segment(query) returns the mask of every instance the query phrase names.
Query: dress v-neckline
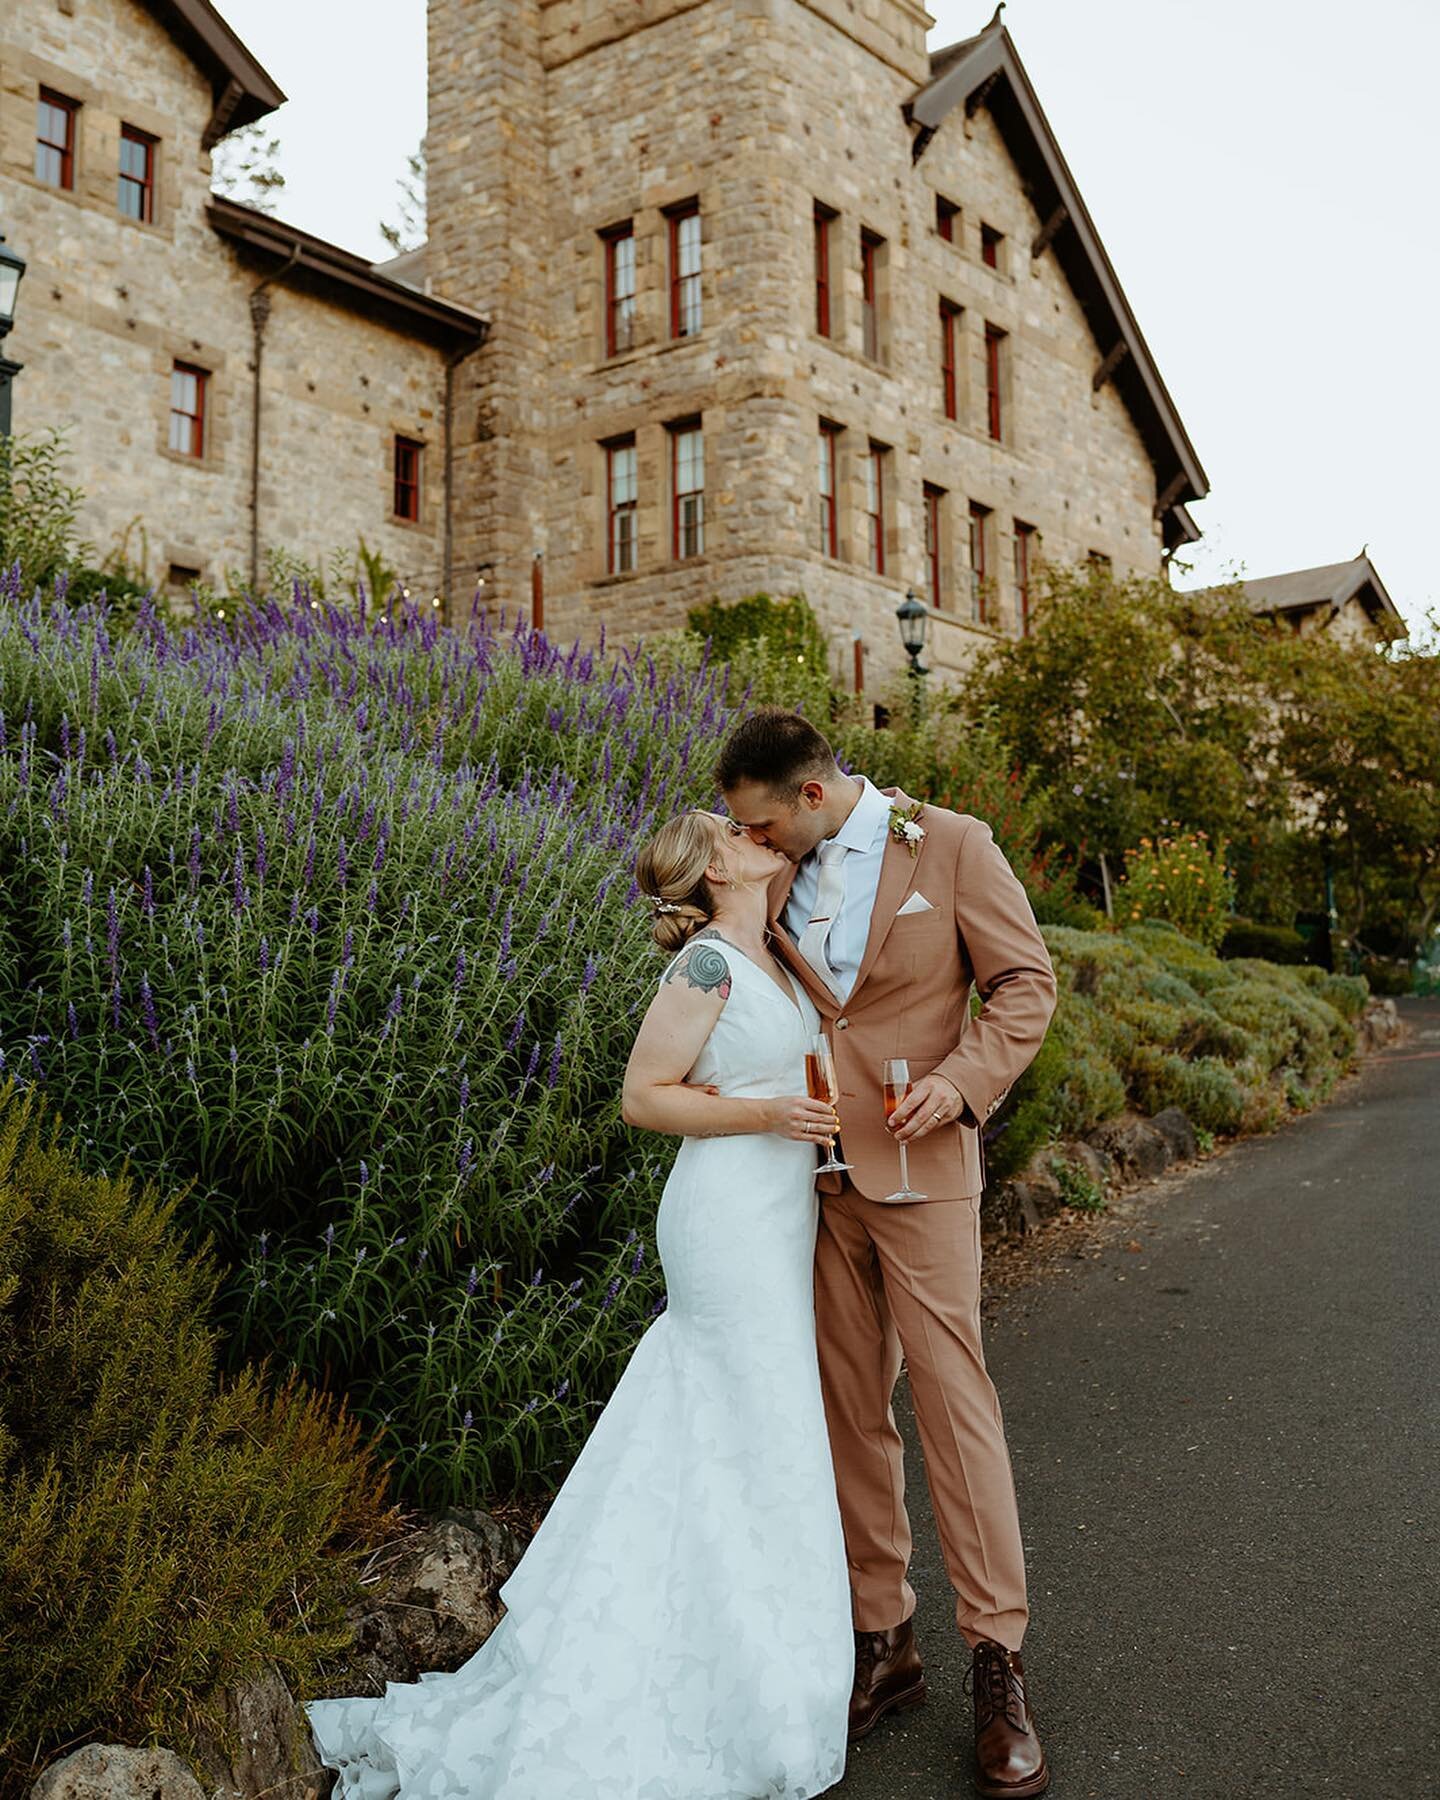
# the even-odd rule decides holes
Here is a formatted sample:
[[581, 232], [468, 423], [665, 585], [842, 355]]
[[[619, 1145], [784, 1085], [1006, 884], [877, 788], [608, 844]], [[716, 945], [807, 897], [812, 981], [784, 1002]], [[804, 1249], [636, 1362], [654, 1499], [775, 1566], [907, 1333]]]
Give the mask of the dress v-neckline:
[[[783, 999], [784, 995], [780, 993], [778, 985], [759, 962], [747, 952], [717, 931], [715, 935], [728, 944], [753, 965], [770, 987]], [[781, 963], [781, 967], [791, 988], [790, 1006], [803, 1026], [807, 1023], [798, 998], [799, 991], [793, 975], [785, 964]]]

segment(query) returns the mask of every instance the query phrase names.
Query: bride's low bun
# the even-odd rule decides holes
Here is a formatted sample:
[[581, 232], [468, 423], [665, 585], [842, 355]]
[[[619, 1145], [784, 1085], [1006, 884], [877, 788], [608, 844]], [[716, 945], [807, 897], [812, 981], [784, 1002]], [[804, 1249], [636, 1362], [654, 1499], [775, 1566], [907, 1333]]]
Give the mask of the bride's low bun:
[[668, 954], [676, 953], [694, 934], [712, 922], [716, 904], [714, 891], [705, 873], [716, 854], [717, 842], [713, 818], [701, 812], [687, 812], [665, 823], [636, 856], [636, 879], [652, 910], [651, 929], [655, 943]]

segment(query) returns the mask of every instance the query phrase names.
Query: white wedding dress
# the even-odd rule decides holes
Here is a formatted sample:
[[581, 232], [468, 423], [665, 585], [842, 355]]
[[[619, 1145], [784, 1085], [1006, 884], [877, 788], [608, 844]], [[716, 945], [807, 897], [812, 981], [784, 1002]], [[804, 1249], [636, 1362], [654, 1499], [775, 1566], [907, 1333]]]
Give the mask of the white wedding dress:
[[[847, 1568], [819, 1382], [814, 1329], [815, 1147], [775, 1133], [683, 1139], [657, 1211], [657, 1237], [669, 1305], [647, 1330], [524, 1556], [500, 1592], [508, 1611], [488, 1639], [456, 1672], [425, 1672], [417, 1683], [388, 1683], [383, 1698], [316, 1699], [305, 1706], [322, 1762], [338, 1769], [336, 1800], [803, 1800], [833, 1787], [843, 1775], [854, 1646]], [[713, 935], [703, 951], [728, 963], [732, 990], [688, 1080], [716, 1084], [725, 1096], [803, 1094], [806, 1037], [821, 1026], [811, 999], [788, 974], [795, 1005], [746, 953]]]

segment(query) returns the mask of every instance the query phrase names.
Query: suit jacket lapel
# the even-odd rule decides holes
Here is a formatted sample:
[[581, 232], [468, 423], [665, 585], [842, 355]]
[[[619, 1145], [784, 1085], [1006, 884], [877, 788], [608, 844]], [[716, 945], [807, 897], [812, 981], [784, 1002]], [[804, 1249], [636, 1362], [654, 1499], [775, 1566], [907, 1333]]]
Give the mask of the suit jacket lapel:
[[798, 946], [784, 925], [782, 915], [799, 866], [788, 861], [776, 874], [768, 890], [769, 925], [774, 950], [795, 973], [820, 1011], [827, 1016], [836, 1016], [841, 1012], [840, 1002], [828, 985], [822, 982], [809, 962], [800, 954]]
[[[892, 834], [887, 834], [879, 880], [865, 949], [847, 1004], [851, 1004], [870, 971], [893, 924], [897, 912], [915, 882], [929, 837], [919, 839], [913, 858], [908, 844], [900, 841]], [[894, 806], [907, 810], [914, 802], [902, 789], [881, 789]]]

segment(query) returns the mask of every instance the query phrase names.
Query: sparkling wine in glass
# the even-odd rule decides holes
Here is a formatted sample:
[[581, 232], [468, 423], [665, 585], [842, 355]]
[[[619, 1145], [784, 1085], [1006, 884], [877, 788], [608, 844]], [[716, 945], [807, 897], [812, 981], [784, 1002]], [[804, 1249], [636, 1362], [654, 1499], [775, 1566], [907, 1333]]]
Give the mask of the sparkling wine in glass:
[[[824, 1032], [813, 1035], [805, 1058], [807, 1089], [810, 1098], [828, 1101], [833, 1108], [838, 1098], [838, 1083], [831, 1046]], [[835, 1151], [835, 1140], [832, 1135], [828, 1141], [828, 1159], [817, 1166], [816, 1173], [846, 1170], [854, 1166], [837, 1159]]]
[[[884, 1108], [887, 1125], [899, 1105], [910, 1093], [912, 1086], [906, 1059], [884, 1059], [882, 1078]], [[911, 1188], [908, 1175], [907, 1145], [901, 1140], [897, 1146], [899, 1152], [901, 1179], [901, 1188], [886, 1197], [889, 1201], [922, 1200], [928, 1196]]]

